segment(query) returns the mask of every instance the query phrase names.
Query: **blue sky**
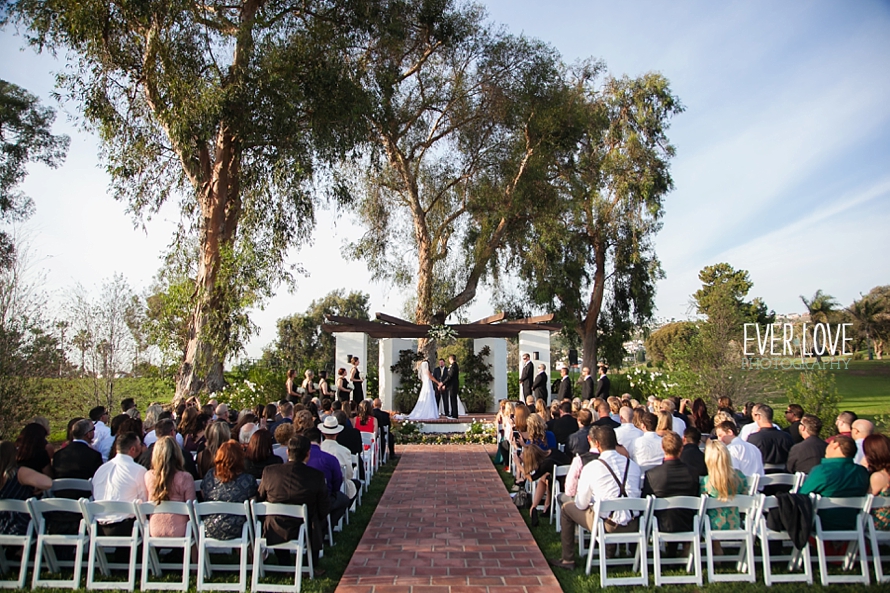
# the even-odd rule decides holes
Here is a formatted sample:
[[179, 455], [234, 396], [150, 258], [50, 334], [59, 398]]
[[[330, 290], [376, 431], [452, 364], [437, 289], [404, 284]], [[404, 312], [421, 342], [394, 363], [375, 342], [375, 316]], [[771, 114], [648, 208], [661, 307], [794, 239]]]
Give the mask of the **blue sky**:
[[[667, 277], [658, 284], [658, 317], [679, 318], [686, 316], [690, 294], [698, 288], [697, 272], [704, 266], [722, 261], [749, 270], [757, 294], [779, 313], [802, 311], [799, 295], [822, 289], [847, 304], [876, 285], [890, 283], [890, 24], [890, 3], [885, 1], [681, 2], [498, 1], [484, 2], [493, 21], [553, 44], [569, 62], [590, 56], [603, 59], [613, 74], [638, 75], [652, 70], [664, 73], [688, 110], [674, 120], [669, 136], [677, 149], [673, 172], [676, 188], [666, 199], [664, 226], [655, 243]], [[116, 272], [124, 273], [137, 290], [147, 285], [159, 265], [158, 255], [169, 241], [176, 212], [169, 208], [144, 228], [136, 228], [122, 205], [109, 197], [107, 179], [99, 166], [96, 139], [80, 131], [63, 114], [76, 106], [63, 104], [57, 128], [73, 136], [68, 161], [58, 171], [35, 166], [23, 188], [36, 202], [37, 212], [27, 226], [38, 262], [58, 304], [76, 282], [92, 287]], [[372, 309], [400, 313], [403, 293], [372, 282], [360, 263], [343, 261], [330, 265], [330, 253], [339, 253], [343, 240], [359, 231], [348, 222], [321, 211], [315, 243], [291, 255], [310, 272], [293, 295], [284, 290], [254, 317], [262, 330], [247, 351], [253, 357], [274, 338], [276, 318], [304, 310], [310, 301], [337, 287], [358, 288], [372, 293]], [[55, 106], [49, 96], [59, 61], [18, 50], [23, 41], [8, 29], [0, 34], [0, 77], [27, 88]], [[471, 308], [471, 318], [491, 312], [485, 294]]]

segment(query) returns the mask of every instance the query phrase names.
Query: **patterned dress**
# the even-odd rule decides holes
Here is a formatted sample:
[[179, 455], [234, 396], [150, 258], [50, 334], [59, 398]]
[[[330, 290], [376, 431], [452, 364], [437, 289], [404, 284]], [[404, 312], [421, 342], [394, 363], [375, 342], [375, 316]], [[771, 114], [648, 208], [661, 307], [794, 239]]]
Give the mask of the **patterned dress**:
[[[0, 534], [13, 535], [23, 535], [26, 533], [28, 524], [30, 519], [29, 515], [23, 513], [3, 512], [0, 515]], [[34, 491], [31, 487], [23, 485], [17, 480], [17, 468], [7, 479], [0, 491], [0, 499], [11, 500], [26, 500], [34, 495]]]
[[[218, 480], [215, 473], [215, 469], [211, 469], [206, 475], [201, 485], [202, 493], [205, 501], [216, 501], [241, 503], [256, 496], [258, 491], [256, 480], [251, 474], [241, 473], [233, 480], [225, 483]], [[204, 518], [206, 534], [210, 538], [222, 540], [234, 539], [240, 537], [245, 518], [234, 515], [217, 514], [219, 515], [209, 515]]]
[[[726, 507], [718, 509], [711, 509], [707, 511], [710, 521], [711, 529], [716, 530], [733, 530], [742, 528], [741, 517], [737, 507]], [[710, 485], [709, 480], [709, 476], [700, 477], [701, 493], [713, 498], [717, 498], [718, 494], [715, 488]], [[739, 486], [734, 494], [745, 494], [747, 491], [747, 480], [745, 475], [741, 472], [736, 470], [737, 477], [739, 478]]]
[[[875, 528], [882, 531], [890, 531], [890, 507], [880, 507], [872, 510], [873, 520]], [[878, 496], [886, 497], [890, 496], [890, 486], [888, 486], [880, 492]]]

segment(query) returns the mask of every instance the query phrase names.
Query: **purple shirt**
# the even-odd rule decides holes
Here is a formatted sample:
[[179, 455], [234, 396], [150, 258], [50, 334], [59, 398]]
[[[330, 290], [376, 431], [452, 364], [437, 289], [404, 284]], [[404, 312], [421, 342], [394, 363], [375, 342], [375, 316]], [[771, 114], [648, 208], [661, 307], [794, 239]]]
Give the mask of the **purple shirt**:
[[328, 487], [330, 496], [334, 496], [336, 492], [340, 491], [343, 481], [342, 472], [339, 461], [336, 457], [323, 451], [318, 444], [312, 442], [309, 460], [306, 465], [320, 471], [324, 474]]

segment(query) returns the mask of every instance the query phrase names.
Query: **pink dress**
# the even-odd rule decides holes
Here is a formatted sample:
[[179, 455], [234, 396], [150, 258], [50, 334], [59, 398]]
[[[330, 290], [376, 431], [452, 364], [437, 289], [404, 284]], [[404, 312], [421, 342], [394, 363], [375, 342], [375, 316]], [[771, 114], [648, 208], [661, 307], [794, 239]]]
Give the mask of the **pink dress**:
[[[188, 522], [188, 517], [184, 515], [178, 515], [163, 513], [152, 514], [149, 523], [152, 536], [161, 537], [181, 537], [185, 535]], [[182, 502], [195, 500], [195, 486], [193, 477], [187, 472], [182, 471], [175, 473], [169, 499], [172, 502]], [[145, 473], [145, 484], [150, 496], [153, 490], [155, 482], [155, 473], [152, 469]]]

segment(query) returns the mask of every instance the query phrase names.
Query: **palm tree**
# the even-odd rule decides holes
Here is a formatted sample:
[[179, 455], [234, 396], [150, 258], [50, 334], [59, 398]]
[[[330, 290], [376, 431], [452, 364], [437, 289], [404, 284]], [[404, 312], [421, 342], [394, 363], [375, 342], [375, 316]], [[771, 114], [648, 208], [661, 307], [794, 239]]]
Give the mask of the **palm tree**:
[[836, 311], [839, 304], [832, 296], [824, 293], [820, 288], [809, 301], [802, 294], [800, 297], [802, 301], [807, 308], [811, 321], [814, 325], [813, 330], [813, 350], [816, 357], [817, 361], [821, 363], [821, 356], [816, 352], [815, 345], [815, 330], [817, 325], [824, 325], [823, 329], [826, 336], [829, 332], [827, 325], [832, 314]]
[[876, 350], [872, 333], [872, 329], [878, 321], [878, 316], [885, 312], [885, 305], [881, 302], [873, 299], [866, 295], [858, 301], [854, 301], [848, 310], [859, 324], [859, 331], [865, 335], [866, 343], [870, 349], [869, 356], [869, 360]]

